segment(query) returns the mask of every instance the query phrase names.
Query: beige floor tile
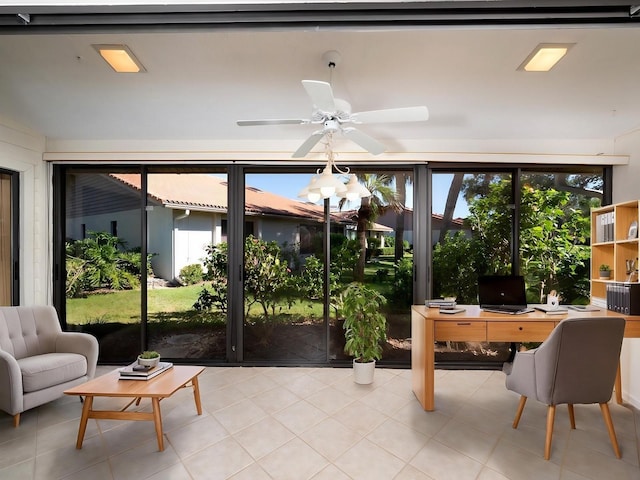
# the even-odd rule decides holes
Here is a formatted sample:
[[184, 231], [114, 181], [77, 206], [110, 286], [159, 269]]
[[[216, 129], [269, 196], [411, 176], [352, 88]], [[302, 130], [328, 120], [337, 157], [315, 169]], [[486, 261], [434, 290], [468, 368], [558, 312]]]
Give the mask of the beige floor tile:
[[283, 424], [283, 425], [296, 434], [300, 434], [324, 420], [327, 416], [324, 412], [305, 400], [301, 400], [292, 405], [275, 413], [273, 416]]
[[170, 431], [166, 433], [166, 437], [180, 458], [184, 458], [212, 445], [229, 436], [227, 430], [214, 418], [210, 416], [206, 416], [184, 426]]
[[452, 472], [455, 472], [455, 476], [456, 480], [476, 479], [484, 465], [474, 460], [467, 456], [443, 444], [431, 439], [416, 455], [409, 463], [436, 480], [446, 480], [451, 479]]
[[266, 416], [266, 412], [249, 399], [244, 399], [225, 408], [216, 411], [212, 414], [220, 423], [224, 427], [232, 434], [258, 421]]
[[444, 426], [438, 433], [436, 439], [440, 442], [450, 447], [483, 464], [485, 464], [498, 440], [499, 436], [495, 434], [490, 434], [480, 431], [469, 425], [453, 419]]
[[58, 449], [49, 451], [35, 458], [35, 474], [34, 478], [37, 480], [49, 480], [53, 478], [60, 478], [78, 472], [107, 459], [107, 451], [100, 436], [95, 436], [85, 440], [82, 449], [79, 450], [75, 448], [75, 442], [71, 444]]
[[367, 439], [363, 439], [337, 459], [334, 463], [339, 469], [355, 480], [379, 480], [392, 479], [401, 471], [405, 464], [405, 462]]
[[296, 438], [289, 442], [263, 458], [258, 462], [271, 477], [278, 480], [299, 480], [311, 478], [327, 466], [328, 462], [325, 458], [300, 439]]
[[333, 386], [327, 386], [321, 390], [307, 397], [306, 400], [307, 401], [329, 415], [332, 414], [356, 400], [345, 394]]
[[283, 445], [295, 437], [295, 435], [281, 423], [273, 417], [266, 417], [258, 422], [234, 434], [234, 438], [243, 446], [254, 459], [259, 459]]
[[328, 418], [317, 424], [300, 435], [300, 438], [317, 451], [331, 461], [334, 461], [361, 440], [362, 436], [350, 429], [346, 427], [341, 423], [332, 418]]
[[429, 437], [421, 433], [394, 419], [388, 419], [365, 437], [380, 447], [388, 451], [406, 462], [410, 461], [416, 453], [422, 449], [429, 439]]
[[[424, 412], [411, 389], [411, 370], [377, 367], [373, 385], [354, 384], [351, 368], [208, 367], [199, 377], [204, 414], [197, 416], [191, 389], [182, 389], [161, 403], [166, 450], [159, 453], [153, 422], [90, 420], [82, 450], [75, 449], [81, 404], [76, 397], [65, 397], [23, 413], [20, 428], [13, 428], [11, 416], [0, 412], [0, 479], [129, 480], [284, 480], [365, 479], [404, 480], [549, 480], [597, 480], [612, 478], [640, 480], [638, 455], [640, 440], [635, 410], [609, 402], [623, 456], [620, 461], [614, 457], [598, 405], [576, 406], [577, 430], [570, 431], [566, 406], [557, 410], [551, 461], [543, 460], [547, 406], [529, 400], [518, 429], [510, 428], [520, 397], [504, 388], [504, 374], [498, 371], [436, 371], [436, 411]], [[114, 398], [97, 398], [93, 405], [99, 409], [121, 409], [129, 400]], [[129, 408], [150, 412], [149, 401]], [[100, 372], [110, 372], [114, 367], [100, 366]]]
[[219, 442], [210, 446], [183, 460], [183, 463], [194, 480], [211, 480], [226, 479], [240, 472], [254, 462], [249, 454], [236, 440], [231, 437], [227, 437]]
[[375, 428], [388, 419], [386, 415], [373, 408], [366, 405], [360, 401], [355, 401], [340, 410], [333, 415], [334, 418], [362, 436], [366, 435], [375, 429]]

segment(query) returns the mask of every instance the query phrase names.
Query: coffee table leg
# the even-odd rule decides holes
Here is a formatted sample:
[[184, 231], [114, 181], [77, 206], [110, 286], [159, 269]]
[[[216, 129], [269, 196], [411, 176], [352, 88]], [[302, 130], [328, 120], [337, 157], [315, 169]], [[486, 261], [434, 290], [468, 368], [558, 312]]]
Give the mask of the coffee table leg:
[[196, 375], [192, 380], [194, 398], [198, 415], [202, 415], [202, 410], [200, 396], [198, 379]]
[[91, 411], [93, 400], [93, 396], [86, 396], [85, 400], [83, 404], [83, 408], [81, 417], [80, 422], [77, 440], [76, 447], [77, 449], [81, 449], [85, 433], [90, 411]]
[[163, 438], [163, 434], [161, 414], [160, 407], [160, 399], [157, 397], [153, 397], [152, 400], [153, 410], [153, 414], [156, 432], [158, 445], [160, 451], [164, 451]]

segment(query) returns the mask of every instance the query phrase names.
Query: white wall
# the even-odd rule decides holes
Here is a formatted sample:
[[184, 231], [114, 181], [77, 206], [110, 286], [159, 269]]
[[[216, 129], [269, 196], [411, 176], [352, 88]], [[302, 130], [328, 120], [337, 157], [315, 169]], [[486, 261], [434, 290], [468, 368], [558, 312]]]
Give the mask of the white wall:
[[[617, 166], [613, 168], [613, 203], [640, 199], [640, 129], [616, 139], [615, 150], [630, 155], [629, 165]], [[622, 385], [623, 399], [635, 407], [640, 409], [640, 339], [625, 339], [621, 359]]]
[[29, 305], [45, 303], [51, 305], [52, 297], [51, 253], [52, 237], [49, 211], [51, 207], [49, 170], [42, 158], [45, 146], [45, 138], [5, 118], [0, 117], [0, 168], [20, 172], [20, 205], [19, 209], [20, 237], [20, 251], [19, 256], [21, 285], [20, 304]]

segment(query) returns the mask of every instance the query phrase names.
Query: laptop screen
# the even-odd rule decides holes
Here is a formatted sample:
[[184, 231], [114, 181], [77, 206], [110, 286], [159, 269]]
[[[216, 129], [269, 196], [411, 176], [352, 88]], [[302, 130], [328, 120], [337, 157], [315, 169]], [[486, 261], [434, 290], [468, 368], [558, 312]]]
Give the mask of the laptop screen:
[[521, 276], [480, 276], [478, 280], [478, 298], [480, 306], [487, 305], [512, 305], [527, 306], [524, 278]]

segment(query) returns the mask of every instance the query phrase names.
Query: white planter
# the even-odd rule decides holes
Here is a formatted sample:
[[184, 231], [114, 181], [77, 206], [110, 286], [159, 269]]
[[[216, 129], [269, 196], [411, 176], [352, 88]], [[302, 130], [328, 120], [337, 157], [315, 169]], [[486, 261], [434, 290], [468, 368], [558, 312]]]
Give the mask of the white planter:
[[149, 367], [153, 367], [157, 366], [160, 360], [160, 357], [156, 357], [151, 359], [145, 359], [138, 357], [138, 364], [141, 365]]
[[367, 363], [357, 362], [354, 358], [353, 363], [354, 379], [355, 383], [360, 384], [369, 384], [373, 383], [375, 367], [375, 360]]

